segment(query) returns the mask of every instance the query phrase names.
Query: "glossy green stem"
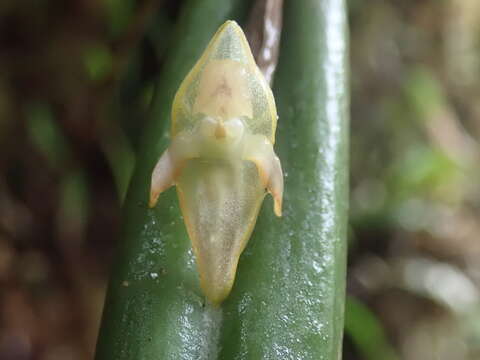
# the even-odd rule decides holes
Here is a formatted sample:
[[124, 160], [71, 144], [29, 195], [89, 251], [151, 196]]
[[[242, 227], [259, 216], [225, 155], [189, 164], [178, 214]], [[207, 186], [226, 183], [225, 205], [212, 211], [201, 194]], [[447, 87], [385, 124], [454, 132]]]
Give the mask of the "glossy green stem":
[[[289, 0], [285, 5], [281, 52], [274, 88], [279, 116], [276, 149], [285, 170], [284, 217], [279, 219], [273, 215], [271, 197], [265, 201], [254, 233], [239, 263], [236, 282], [230, 295], [220, 308], [214, 308], [207, 304], [199, 288], [194, 259], [173, 188], [163, 194], [155, 211], [147, 209], [148, 190], [152, 168], [159, 155], [167, 146], [167, 120], [173, 96], [180, 82], [220, 23], [226, 19], [234, 4], [246, 4], [242, 1], [191, 1], [212, 5], [210, 14], [205, 17], [201, 6], [184, 18], [177, 39], [184, 39], [170, 55], [155, 108], [153, 120], [146, 132], [138, 165], [127, 198], [125, 234], [110, 282], [96, 360], [153, 359], [320, 359], [335, 360], [341, 358], [345, 288], [346, 227], [348, 188], [347, 176], [348, 164], [348, 110], [346, 14], [344, 0]], [[215, 13], [221, 7], [225, 12]]]

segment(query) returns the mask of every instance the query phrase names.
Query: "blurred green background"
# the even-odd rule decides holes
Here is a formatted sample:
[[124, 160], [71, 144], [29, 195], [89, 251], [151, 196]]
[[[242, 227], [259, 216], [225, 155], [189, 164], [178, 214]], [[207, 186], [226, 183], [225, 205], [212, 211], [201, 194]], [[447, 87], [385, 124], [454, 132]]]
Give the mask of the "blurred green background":
[[[67, 2], [58, 0], [20, 1], [0, 1], [0, 359], [92, 359], [108, 273], [119, 231], [122, 202], [134, 164], [138, 138], [146, 118], [157, 75], [161, 69], [183, 1], [125, 0], [82, 0]], [[479, 188], [480, 80], [480, 2], [476, 0], [369, 1], [349, 0], [351, 79], [351, 191], [350, 234], [344, 359], [375, 360], [478, 360], [480, 356], [480, 192]]]

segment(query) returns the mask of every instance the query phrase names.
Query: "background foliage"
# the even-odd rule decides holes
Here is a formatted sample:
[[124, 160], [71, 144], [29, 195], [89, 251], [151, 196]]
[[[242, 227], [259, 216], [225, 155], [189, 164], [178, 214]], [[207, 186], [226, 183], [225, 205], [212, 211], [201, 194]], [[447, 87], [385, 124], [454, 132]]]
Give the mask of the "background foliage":
[[[134, 163], [138, 139], [152, 95], [155, 76], [160, 71], [181, 1], [139, 1], [87, 0], [67, 2], [52, 0], [33, 1], [1, 1], [0, 6], [0, 284], [0, 354], [2, 359], [90, 359], [93, 352], [111, 257], [119, 229], [120, 209]], [[477, 0], [373, 1], [350, 0], [352, 105], [351, 156], [351, 209], [347, 312], [344, 359], [475, 360], [480, 357], [479, 299], [480, 271], [479, 214], [480, 210], [478, 137], [480, 130], [478, 99], [480, 91], [479, 40], [480, 6]]]

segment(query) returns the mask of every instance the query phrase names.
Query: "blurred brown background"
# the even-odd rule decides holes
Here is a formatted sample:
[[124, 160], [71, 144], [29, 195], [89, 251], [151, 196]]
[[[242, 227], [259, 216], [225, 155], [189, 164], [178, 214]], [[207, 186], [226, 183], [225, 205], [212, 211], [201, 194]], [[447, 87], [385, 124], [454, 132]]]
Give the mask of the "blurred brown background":
[[[0, 2], [0, 359], [92, 359], [108, 272], [119, 231], [122, 202], [134, 164], [139, 132], [143, 126], [156, 77], [162, 63], [182, 1], [84, 0], [66, 2], [58, 0], [20, 1], [8, 0]], [[479, 167], [480, 101], [480, 2], [476, 0], [370, 1], [350, 0], [352, 116], [351, 145], [351, 206], [347, 312], [344, 359], [475, 360], [480, 359], [480, 213]]]

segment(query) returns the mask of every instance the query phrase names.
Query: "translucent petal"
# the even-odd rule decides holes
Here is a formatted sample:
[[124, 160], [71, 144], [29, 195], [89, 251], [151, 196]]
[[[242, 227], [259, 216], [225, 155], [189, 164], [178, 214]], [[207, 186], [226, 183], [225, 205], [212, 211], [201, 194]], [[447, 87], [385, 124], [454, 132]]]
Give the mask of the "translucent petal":
[[271, 91], [263, 76], [256, 65], [242, 30], [234, 21], [227, 21], [217, 32], [200, 58], [182, 83], [175, 97], [172, 109], [172, 136], [175, 136], [178, 132], [193, 129], [196, 122], [206, 115], [215, 116], [221, 116], [227, 119], [233, 117], [242, 117], [251, 133], [265, 135], [273, 144], [277, 120], [277, 116], [274, 99]]
[[230, 292], [234, 280], [239, 257], [247, 243], [255, 224], [259, 209], [265, 194], [258, 172], [254, 164], [248, 161], [231, 161], [208, 159], [193, 159], [188, 161], [177, 183], [177, 188], [183, 215], [193, 247], [200, 276], [201, 288], [212, 303], [220, 303]]

